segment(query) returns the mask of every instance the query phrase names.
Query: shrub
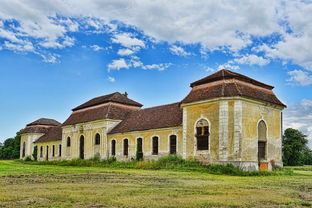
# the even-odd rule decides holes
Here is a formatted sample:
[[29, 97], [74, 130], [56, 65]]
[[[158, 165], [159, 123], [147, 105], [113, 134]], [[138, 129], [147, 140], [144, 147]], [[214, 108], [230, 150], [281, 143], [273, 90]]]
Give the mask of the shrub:
[[29, 156], [28, 156], [24, 158], [24, 161], [32, 161], [31, 157]]
[[206, 165], [202, 164], [197, 160], [186, 160], [179, 156], [175, 155], [171, 155], [162, 157], [157, 160], [137, 161], [138, 160], [124, 161], [116, 161], [116, 157], [111, 157], [105, 160], [100, 160], [97, 158], [87, 160], [77, 159], [61, 161], [52, 161], [32, 162], [28, 164], [52, 165], [67, 166], [74, 166], [97, 167], [116, 168], [139, 169], [160, 170], [158, 169], [181, 171], [187, 171], [202, 172], [211, 174], [241, 176], [258, 176], [281, 175], [292, 175], [293, 171], [288, 169], [287, 171], [283, 169], [274, 171], [256, 171], [246, 172], [237, 167], [236, 167], [231, 164], [224, 165], [218, 164], [214, 164]]

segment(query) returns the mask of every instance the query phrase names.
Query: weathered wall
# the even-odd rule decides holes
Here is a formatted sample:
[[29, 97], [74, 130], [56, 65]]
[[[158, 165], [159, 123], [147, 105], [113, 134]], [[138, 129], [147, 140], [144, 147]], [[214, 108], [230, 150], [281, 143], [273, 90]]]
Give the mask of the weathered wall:
[[[109, 140], [108, 147], [109, 155], [111, 155], [111, 141], [116, 139], [116, 158], [119, 160], [124, 160], [135, 159], [136, 155], [137, 143], [136, 138], [142, 138], [143, 142], [143, 147], [144, 159], [156, 159], [160, 157], [165, 155], [169, 155], [169, 139], [170, 135], [177, 135], [177, 154], [182, 156], [182, 127], [178, 127], [166, 128], [132, 132], [108, 135], [108, 142]], [[158, 143], [159, 147], [158, 151], [158, 155], [152, 155], [152, 137], [156, 136], [159, 138]], [[128, 139], [129, 145], [129, 155], [124, 157], [123, 152], [123, 140], [127, 138]]]
[[[37, 159], [38, 161], [53, 160], [61, 160], [63, 153], [62, 149], [60, 152], [60, 146], [58, 146], [62, 144], [60, 140], [56, 141], [45, 142], [35, 143], [36, 146], [37, 144], [38, 150], [37, 155]], [[54, 152], [54, 156], [53, 153], [53, 145], [55, 149]], [[42, 154], [41, 151], [41, 147], [42, 149]], [[48, 148], [48, 153], [47, 151]]]
[[[64, 155], [63, 153], [62, 159], [66, 159], [66, 160], [70, 159], [79, 158], [80, 154], [80, 138], [83, 134], [84, 138], [84, 158], [89, 159], [94, 157], [98, 154], [103, 159], [108, 157], [107, 146], [107, 132], [121, 121], [107, 120], [98, 120], [96, 121], [88, 122], [74, 125], [66, 126], [62, 128], [62, 144]], [[100, 145], [95, 145], [95, 136], [98, 132], [101, 138], [100, 141]], [[67, 147], [66, 141], [69, 136], [71, 140], [71, 146]]]
[[[21, 135], [20, 150], [20, 159], [23, 159], [28, 156], [30, 156], [32, 157], [34, 145], [33, 141], [34, 142], [40, 137], [45, 134], [39, 133], [26, 133]], [[23, 157], [22, 158], [23, 144], [25, 141], [25, 157]]]
[[[183, 146], [184, 144], [183, 156], [186, 158], [196, 158], [210, 162], [217, 161], [219, 158], [219, 149], [218, 151], [219, 145], [219, 102], [213, 102], [209, 103], [205, 103], [187, 106], [183, 107]], [[202, 118], [208, 120], [209, 124], [210, 137], [209, 138], [209, 150], [204, 150], [198, 151], [197, 148], [195, 133], [195, 126], [197, 122]]]
[[282, 165], [282, 159], [281, 144], [282, 140], [281, 135], [281, 109], [275, 106], [271, 106], [258, 103], [252, 102], [243, 101], [243, 117], [242, 146], [241, 159], [244, 161], [253, 161], [258, 162], [258, 123], [262, 120], [266, 123], [267, 129], [267, 146], [266, 144], [267, 161], [269, 162], [273, 160], [279, 165]]

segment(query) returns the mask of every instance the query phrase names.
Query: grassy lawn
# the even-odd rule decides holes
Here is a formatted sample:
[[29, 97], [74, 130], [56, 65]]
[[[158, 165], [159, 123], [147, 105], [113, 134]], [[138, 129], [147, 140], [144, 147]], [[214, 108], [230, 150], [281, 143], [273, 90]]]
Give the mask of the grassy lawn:
[[92, 207], [96, 208], [103, 207], [242, 207], [312, 207], [312, 167], [293, 167], [295, 174], [291, 176], [287, 175], [275, 176], [238, 176], [214, 175], [198, 172], [189, 172], [162, 170], [144, 170], [91, 167], [77, 167], [46, 165], [34, 165], [24, 164], [17, 161], [0, 161], [0, 207]]

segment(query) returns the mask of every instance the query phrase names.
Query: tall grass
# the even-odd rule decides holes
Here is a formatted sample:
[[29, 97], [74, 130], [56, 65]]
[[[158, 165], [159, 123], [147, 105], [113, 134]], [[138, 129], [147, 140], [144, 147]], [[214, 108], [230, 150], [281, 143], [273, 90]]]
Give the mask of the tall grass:
[[247, 172], [240, 169], [230, 164], [225, 165], [215, 164], [205, 165], [201, 163], [197, 160], [187, 160], [180, 157], [176, 155], [171, 155], [162, 157], [157, 160], [134, 161], [117, 161], [114, 157], [104, 160], [102, 160], [97, 157], [92, 159], [84, 160], [78, 159], [58, 161], [20, 161], [27, 164], [46, 165], [71, 166], [98, 167], [114, 168], [131, 169], [162, 170], [191, 171], [208, 173], [213, 174], [218, 174], [238, 176], [260, 176], [283, 175], [292, 175], [293, 171], [289, 170], [267, 171], [253, 171]]

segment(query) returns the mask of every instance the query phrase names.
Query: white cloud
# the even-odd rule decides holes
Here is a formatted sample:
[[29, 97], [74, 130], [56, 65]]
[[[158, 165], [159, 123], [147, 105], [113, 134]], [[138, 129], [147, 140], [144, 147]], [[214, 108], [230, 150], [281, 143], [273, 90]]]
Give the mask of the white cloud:
[[298, 129], [308, 136], [310, 148], [312, 146], [312, 100], [302, 100], [301, 102], [297, 104], [293, 104], [289, 105], [287, 109], [284, 110], [284, 130], [287, 128], [291, 128]]
[[187, 52], [181, 47], [174, 45], [170, 47], [170, 50], [172, 54], [180, 56], [188, 56], [192, 54], [188, 52]]
[[206, 70], [208, 72], [215, 72], [215, 69], [210, 67], [207, 67]]
[[117, 53], [118, 55], [123, 56], [127, 56], [131, 55], [135, 53], [135, 51], [127, 48], [128, 49], [119, 49]]
[[33, 51], [34, 49], [33, 44], [31, 42], [23, 41], [23, 44], [16, 43], [12, 43], [7, 41], [5, 41], [3, 45], [4, 47], [4, 48], [15, 51]]
[[106, 79], [110, 82], [115, 82], [117, 80], [113, 77], [110, 76]]
[[104, 48], [97, 45], [91, 45], [93, 46], [89, 46], [95, 51], [99, 51], [104, 49]]
[[291, 76], [287, 81], [296, 84], [294, 85], [304, 86], [311, 85], [312, 83], [312, 75], [309, 75], [309, 73], [301, 70], [294, 70], [287, 73]]
[[122, 59], [118, 59], [111, 61], [113, 62], [109, 64], [108, 67], [108, 71], [115, 70], [119, 70], [124, 68], [127, 69], [130, 67], [126, 62], [125, 59], [121, 58]]
[[53, 63], [51, 64], [57, 63], [59, 62], [59, 58], [60, 56], [56, 54], [39, 54], [43, 59], [44, 62], [49, 63]]
[[[266, 49], [262, 48], [267, 57], [290, 61], [312, 71], [312, 26], [311, 22], [312, 16], [312, 5], [310, 1], [302, 1], [298, 0], [290, 1], [279, 0], [273, 1], [252, 0], [240, 1], [198, 1], [194, 0], [184, 1], [169, 1], [163, 0], [157, 1], [147, 0], [143, 3], [139, 0], [128, 1], [110, 0], [105, 1], [73, 0], [64, 1], [59, 0], [34, 1], [30, 0], [1, 0], [0, 17], [1, 21], [10, 20], [16, 20], [19, 24], [12, 24], [4, 29], [7, 33], [0, 32], [8, 41], [15, 42], [28, 39], [32, 41], [34, 47], [61, 48], [68, 47], [74, 44], [71, 33], [91, 26], [94, 30], [116, 34], [112, 41], [128, 48], [136, 47], [145, 47], [146, 43], [130, 34], [118, 31], [118, 25], [128, 26], [144, 33], [149, 40], [160, 41], [166, 41], [171, 44], [179, 43], [184, 44], [200, 44], [202, 51], [211, 51], [215, 50], [237, 52], [253, 43], [254, 37], [259, 38], [276, 35], [273, 43], [267, 43]], [[111, 21], [118, 22], [112, 25]]]
[[226, 69], [231, 70], [238, 70], [239, 68], [240, 67], [236, 65], [232, 65], [231, 63], [224, 63], [226, 64], [222, 64], [218, 66], [218, 70]]
[[172, 64], [173, 63], [162, 63], [160, 64], [156, 64], [144, 65], [143, 64], [142, 69], [147, 70], [151, 70], [156, 69], [160, 71], [163, 71], [170, 67]]
[[123, 33], [121, 34], [117, 34], [112, 38], [112, 42], [117, 43], [125, 47], [126, 47], [130, 48], [134, 46], [145, 47], [145, 45], [143, 41], [138, 39], [134, 37], [129, 33]]
[[239, 64], [253, 65], [257, 65], [262, 66], [266, 65], [270, 63], [270, 60], [264, 58], [256, 55], [250, 54], [248, 54], [241, 57], [242, 58], [237, 58], [233, 60], [235, 62]]

